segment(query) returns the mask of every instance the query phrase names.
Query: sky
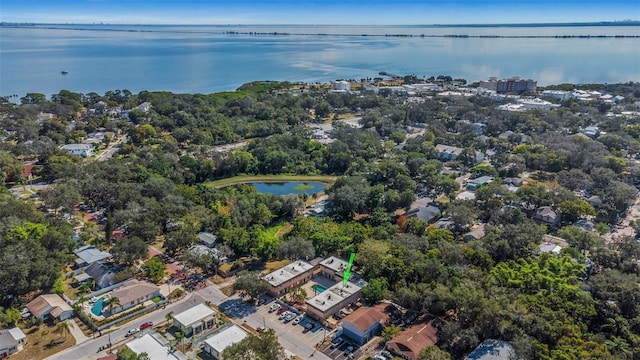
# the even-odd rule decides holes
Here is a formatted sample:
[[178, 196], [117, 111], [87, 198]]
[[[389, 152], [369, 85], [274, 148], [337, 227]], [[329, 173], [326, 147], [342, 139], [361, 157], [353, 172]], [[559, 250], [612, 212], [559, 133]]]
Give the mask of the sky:
[[74, 23], [167, 24], [195, 24], [214, 25], [241, 24], [396, 25], [468, 24], [547, 23], [640, 20], [640, 0], [442, 0], [438, 1], [432, 0], [54, 0], [0, 0], [0, 22]]

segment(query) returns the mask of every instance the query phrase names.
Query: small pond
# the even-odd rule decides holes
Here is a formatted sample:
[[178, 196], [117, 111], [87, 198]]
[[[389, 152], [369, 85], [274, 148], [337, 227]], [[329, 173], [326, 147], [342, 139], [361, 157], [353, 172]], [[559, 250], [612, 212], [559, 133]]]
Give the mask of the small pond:
[[300, 194], [305, 193], [309, 195], [322, 192], [326, 186], [326, 184], [318, 182], [301, 182], [292, 181], [288, 182], [251, 182], [251, 183], [259, 193], [270, 193], [275, 195]]

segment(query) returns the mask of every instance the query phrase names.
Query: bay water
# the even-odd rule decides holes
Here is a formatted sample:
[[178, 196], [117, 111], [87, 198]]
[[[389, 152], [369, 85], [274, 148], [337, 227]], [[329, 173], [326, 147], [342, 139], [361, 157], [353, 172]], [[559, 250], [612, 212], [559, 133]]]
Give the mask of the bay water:
[[607, 83], [640, 81], [640, 26], [454, 26], [248, 26], [64, 25], [4, 26], [0, 27], [0, 96], [19, 95], [34, 91], [49, 96], [63, 89], [85, 93], [94, 92], [101, 94], [109, 90], [126, 89], [136, 93], [143, 90], [182, 93], [206, 93], [234, 90], [243, 83], [258, 80], [272, 80], [315, 83], [343, 79], [359, 79], [379, 76], [381, 71], [399, 75], [414, 74], [420, 77], [443, 75], [466, 79], [470, 82], [484, 80], [491, 76], [504, 77], [518, 76], [537, 80], [540, 86], [561, 83]]

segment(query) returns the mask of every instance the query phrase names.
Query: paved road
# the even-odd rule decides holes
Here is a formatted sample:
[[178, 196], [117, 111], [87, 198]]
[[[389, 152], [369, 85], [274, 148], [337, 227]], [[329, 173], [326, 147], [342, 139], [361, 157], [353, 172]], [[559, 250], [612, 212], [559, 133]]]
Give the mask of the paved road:
[[123, 135], [118, 138], [116, 142], [111, 144], [107, 150], [98, 156], [96, 158], [97, 161], [105, 161], [113, 156], [119, 149], [121, 144], [127, 141], [127, 136]]
[[107, 354], [106, 351], [98, 352], [99, 347], [107, 345], [110, 339], [112, 345], [121, 345], [124, 341], [130, 339], [124, 338], [127, 331], [133, 328], [138, 327], [145, 322], [150, 321], [157, 325], [165, 321], [165, 316], [173, 310], [174, 314], [187, 310], [197, 304], [206, 302], [199, 294], [193, 294], [175, 303], [169, 305], [164, 309], [154, 311], [131, 322], [117, 328], [109, 333], [105, 330], [102, 335], [88, 340], [69, 349], [63, 351], [47, 358], [51, 360], [68, 360], [91, 359], [96, 359]]

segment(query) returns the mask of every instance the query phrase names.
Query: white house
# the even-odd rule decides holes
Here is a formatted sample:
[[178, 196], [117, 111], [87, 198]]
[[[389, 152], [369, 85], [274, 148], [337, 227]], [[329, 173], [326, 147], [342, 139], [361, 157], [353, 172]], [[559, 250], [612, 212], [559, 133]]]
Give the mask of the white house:
[[158, 360], [177, 360], [182, 358], [179, 357], [166, 346], [165, 346], [157, 339], [150, 334], [146, 334], [141, 337], [131, 341], [124, 345], [137, 355], [144, 353], [147, 354], [149, 359]]
[[218, 360], [222, 359], [222, 352], [229, 347], [241, 341], [249, 335], [246, 332], [236, 325], [232, 325], [208, 337], [204, 342], [202, 350], [210, 354], [213, 358]]
[[88, 157], [92, 155], [93, 153], [93, 145], [89, 144], [67, 144], [60, 147], [61, 149], [65, 150], [74, 155], [84, 157]]
[[133, 280], [129, 280], [125, 285], [110, 293], [109, 297], [114, 297], [119, 299], [120, 303], [118, 306], [114, 306], [113, 313], [117, 313], [125, 311], [154, 298], [155, 297], [160, 296], [160, 287], [145, 281]]
[[25, 343], [26, 335], [22, 332], [20, 328], [16, 327], [0, 331], [0, 358], [4, 359], [9, 356], [22, 350]]

